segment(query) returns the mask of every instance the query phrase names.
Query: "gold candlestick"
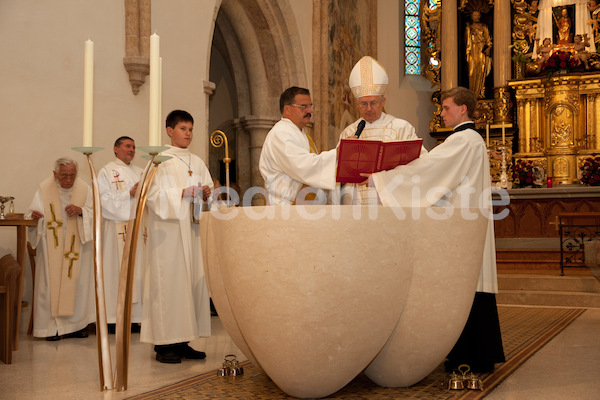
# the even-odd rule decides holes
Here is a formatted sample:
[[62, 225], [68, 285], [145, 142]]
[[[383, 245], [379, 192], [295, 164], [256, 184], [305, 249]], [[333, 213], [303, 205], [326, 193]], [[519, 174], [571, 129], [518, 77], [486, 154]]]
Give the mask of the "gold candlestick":
[[116, 377], [116, 387], [119, 392], [127, 389], [131, 317], [131, 313], [135, 263], [138, 237], [143, 219], [143, 212], [150, 186], [160, 163], [171, 158], [170, 156], [158, 156], [159, 152], [168, 148], [161, 146], [137, 147], [150, 155], [142, 157], [150, 159], [142, 175], [142, 184], [138, 186], [135, 197], [136, 207], [135, 218], [128, 221], [126, 239], [123, 250], [122, 262], [120, 271], [116, 323], [116, 352], [117, 356]]
[[96, 331], [98, 347], [98, 356], [101, 390], [107, 390], [114, 389], [114, 384], [107, 323], [104, 284], [103, 262], [102, 255], [102, 215], [99, 189], [97, 181], [97, 175], [91, 157], [92, 154], [103, 149], [102, 147], [73, 147], [72, 149], [82, 153], [86, 156], [90, 170], [92, 186], [93, 202], [93, 225], [94, 247], [94, 263], [96, 314]]

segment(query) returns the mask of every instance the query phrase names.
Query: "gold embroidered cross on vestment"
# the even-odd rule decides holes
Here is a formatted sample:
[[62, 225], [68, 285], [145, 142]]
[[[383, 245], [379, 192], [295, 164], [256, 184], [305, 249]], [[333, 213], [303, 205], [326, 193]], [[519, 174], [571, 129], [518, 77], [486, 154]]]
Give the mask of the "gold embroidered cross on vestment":
[[65, 259], [69, 260], [68, 274], [68, 278], [71, 279], [72, 277], [72, 272], [73, 262], [79, 259], [79, 253], [78, 253], [74, 251], [75, 245], [75, 235], [72, 235], [71, 242], [70, 250], [64, 254]]
[[47, 229], [52, 230], [53, 232], [54, 243], [54, 247], [57, 248], [58, 246], [58, 237], [57, 230], [63, 226], [63, 224], [61, 220], [56, 219], [56, 214], [54, 208], [54, 204], [50, 202], [50, 209], [52, 217], [52, 218], [47, 224]]

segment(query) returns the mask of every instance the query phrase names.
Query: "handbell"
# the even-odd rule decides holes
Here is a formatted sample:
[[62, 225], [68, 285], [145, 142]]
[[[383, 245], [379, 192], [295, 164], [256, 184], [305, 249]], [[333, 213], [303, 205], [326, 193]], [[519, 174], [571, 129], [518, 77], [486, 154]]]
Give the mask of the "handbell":
[[477, 376], [472, 373], [471, 373], [469, 377], [466, 379], [467, 385], [467, 389], [474, 390], [483, 390], [483, 382]]
[[231, 361], [231, 375], [236, 376], [242, 375], [243, 373], [243, 367], [240, 367], [239, 363], [238, 361], [234, 359], [235, 360]]
[[228, 373], [229, 369], [227, 368], [222, 368], [217, 370], [217, 376], [221, 376], [222, 377], [227, 376], [230, 374]]
[[464, 388], [464, 382], [463, 378], [459, 376], [454, 372], [453, 372], [449, 381], [449, 384], [448, 389], [451, 390], [463, 390]]

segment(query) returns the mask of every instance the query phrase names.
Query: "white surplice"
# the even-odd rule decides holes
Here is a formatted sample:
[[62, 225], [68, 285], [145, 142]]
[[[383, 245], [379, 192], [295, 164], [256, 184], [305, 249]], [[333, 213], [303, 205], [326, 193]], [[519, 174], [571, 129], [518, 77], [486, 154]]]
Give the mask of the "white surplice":
[[259, 168], [265, 183], [269, 205], [288, 205], [293, 203], [303, 184], [319, 189], [330, 190], [335, 187], [336, 157], [336, 148], [316, 154], [311, 152], [308, 138], [304, 131], [299, 129], [292, 121], [286, 118], [281, 118], [268, 133], [262, 148], [259, 164]]
[[[77, 227], [81, 245], [79, 257], [79, 269], [77, 277], [74, 312], [72, 316], [62, 316], [52, 317], [51, 307], [50, 278], [50, 272], [48, 262], [48, 246], [46, 238], [46, 224], [48, 220], [45, 215], [38, 220], [37, 226], [28, 228], [28, 239], [32, 246], [37, 250], [35, 259], [36, 267], [35, 276], [33, 337], [46, 337], [71, 333], [82, 329], [96, 320], [95, 305], [93, 247], [93, 198], [91, 190], [85, 182], [76, 177], [76, 184], [87, 186], [87, 193], [85, 204], [82, 208], [82, 216], [75, 217], [77, 221]], [[58, 187], [62, 221], [66, 222], [69, 218], [64, 208], [71, 203], [72, 189], [65, 189]], [[25, 216], [30, 219], [33, 210], [44, 214], [44, 199], [39, 187]], [[59, 233], [66, 234], [66, 229], [60, 229]]]
[[[365, 126], [360, 135], [359, 140], [374, 140], [387, 142], [393, 141], [416, 140], [420, 138], [416, 135], [414, 127], [407, 121], [397, 118], [389, 114], [382, 113], [379, 119], [370, 123], [365, 121]], [[341, 185], [343, 196], [341, 199], [341, 204], [378, 204], [377, 194], [375, 190], [366, 186], [361, 186], [349, 183]], [[360, 118], [352, 124], [346, 127], [340, 134], [340, 140], [354, 136], [357, 131], [358, 125], [364, 118]], [[426, 154], [427, 150], [422, 146], [421, 155]], [[337, 188], [340, 189], [339, 183]]]
[[172, 147], [160, 154], [173, 157], [160, 164], [149, 191], [147, 200], [148, 212], [148, 255], [144, 281], [143, 316], [140, 341], [158, 345], [171, 344], [191, 341], [211, 334], [209, 295], [203, 264], [199, 225], [192, 222], [191, 205], [193, 201], [189, 198], [182, 198], [182, 193], [185, 188], [195, 185], [206, 185], [213, 189], [214, 185], [208, 169], [202, 160], [185, 149]]
[[[140, 181], [143, 169], [132, 164], [127, 165], [118, 158], [103, 167], [98, 174], [98, 183], [102, 206], [103, 225], [102, 234], [102, 247], [107, 323], [115, 323], [116, 319], [118, 292], [123, 250], [126, 238], [126, 228], [128, 220], [135, 218], [135, 200], [130, 194], [131, 188]], [[132, 302], [131, 321], [135, 323], [142, 323], [141, 280], [143, 271], [144, 249], [143, 237], [141, 235], [138, 239], [134, 272], [134, 286]]]
[[[487, 148], [479, 133], [472, 129], [467, 129], [452, 134], [442, 143], [423, 156], [404, 166], [399, 166], [392, 170], [373, 174], [373, 182], [384, 206], [421, 207], [443, 206], [485, 208], [489, 217], [482, 267], [477, 288], [477, 292], [498, 293], [494, 233], [494, 222], [492, 218], [491, 181]], [[442, 213], [440, 209], [431, 211]], [[429, 218], [425, 214], [421, 218]], [[478, 218], [483, 217], [480, 212]]]

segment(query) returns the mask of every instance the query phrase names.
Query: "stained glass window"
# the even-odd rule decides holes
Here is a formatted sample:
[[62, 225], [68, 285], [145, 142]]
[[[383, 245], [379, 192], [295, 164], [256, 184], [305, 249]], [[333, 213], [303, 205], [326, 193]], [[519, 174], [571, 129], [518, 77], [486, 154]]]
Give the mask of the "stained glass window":
[[405, 36], [405, 73], [411, 75], [420, 75], [420, 50], [421, 34], [419, 16], [419, 6], [420, 0], [405, 0], [404, 24]]
[[[421, 31], [419, 14], [420, 0], [405, 0], [404, 24], [405, 36], [405, 74], [415, 75], [419, 75], [421, 71]], [[438, 6], [438, 1], [434, 0], [427, 0], [430, 10], [435, 10]]]

